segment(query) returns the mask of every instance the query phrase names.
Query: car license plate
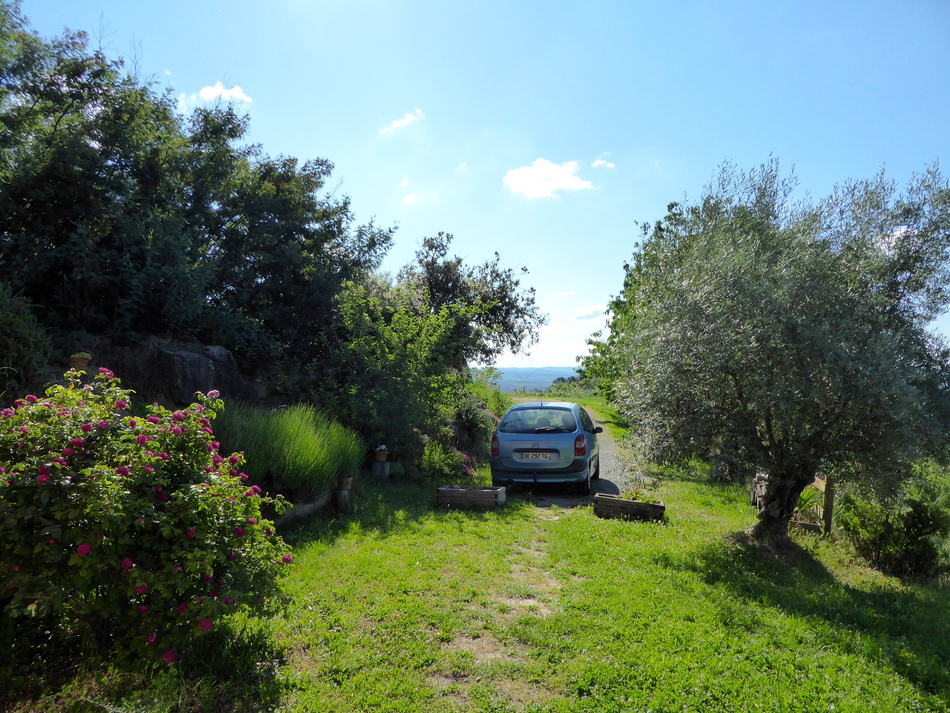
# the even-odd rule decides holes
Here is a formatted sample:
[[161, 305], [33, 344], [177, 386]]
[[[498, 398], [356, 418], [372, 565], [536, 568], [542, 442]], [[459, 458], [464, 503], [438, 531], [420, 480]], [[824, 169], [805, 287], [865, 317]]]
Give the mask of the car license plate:
[[547, 461], [549, 453], [539, 452], [527, 452], [522, 454], [522, 461]]

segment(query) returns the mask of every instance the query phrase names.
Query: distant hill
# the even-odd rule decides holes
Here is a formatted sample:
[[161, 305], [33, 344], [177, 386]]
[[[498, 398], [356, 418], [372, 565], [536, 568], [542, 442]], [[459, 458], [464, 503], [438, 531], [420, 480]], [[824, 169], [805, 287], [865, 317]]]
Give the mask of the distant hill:
[[502, 375], [498, 382], [502, 392], [511, 392], [523, 389], [529, 391], [542, 391], [548, 388], [559, 377], [567, 378], [579, 376], [573, 367], [514, 367], [510, 368], [500, 368]]

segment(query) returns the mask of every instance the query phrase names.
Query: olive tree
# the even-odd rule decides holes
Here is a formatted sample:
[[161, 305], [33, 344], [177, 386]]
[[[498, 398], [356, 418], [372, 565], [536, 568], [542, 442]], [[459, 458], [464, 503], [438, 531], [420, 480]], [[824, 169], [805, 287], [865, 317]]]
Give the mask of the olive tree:
[[929, 331], [928, 323], [948, 305], [948, 246], [950, 242], [950, 191], [935, 166], [915, 178], [903, 194], [882, 174], [873, 180], [849, 183], [818, 204], [792, 203], [795, 179], [782, 177], [775, 160], [746, 174], [726, 165], [696, 204], [671, 205], [665, 219], [643, 229], [643, 241], [628, 272], [611, 357], [622, 366], [614, 393], [637, 427], [647, 455], [660, 462], [702, 456], [727, 467], [769, 473], [754, 534], [784, 537], [800, 494], [822, 468], [847, 476], [873, 477], [879, 484], [896, 483], [916, 458], [944, 454], [950, 414], [950, 372], [946, 345]]

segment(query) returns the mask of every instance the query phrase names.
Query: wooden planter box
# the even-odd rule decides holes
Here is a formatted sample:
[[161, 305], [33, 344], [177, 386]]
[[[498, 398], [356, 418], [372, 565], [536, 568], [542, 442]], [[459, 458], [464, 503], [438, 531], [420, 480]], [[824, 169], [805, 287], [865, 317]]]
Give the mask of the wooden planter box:
[[624, 499], [618, 496], [598, 493], [594, 497], [594, 512], [597, 517], [644, 520], [663, 520], [665, 512], [665, 504], [661, 503], [656, 504]]
[[506, 487], [462, 488], [439, 487], [437, 491], [437, 505], [476, 508], [496, 508], [504, 505], [506, 498]]

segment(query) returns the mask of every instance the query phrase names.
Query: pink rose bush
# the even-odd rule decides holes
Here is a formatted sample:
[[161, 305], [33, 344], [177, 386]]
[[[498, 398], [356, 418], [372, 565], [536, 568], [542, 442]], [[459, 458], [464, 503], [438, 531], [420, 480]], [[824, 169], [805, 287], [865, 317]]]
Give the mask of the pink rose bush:
[[37, 623], [67, 641], [103, 641], [102, 633], [117, 651], [171, 663], [186, 654], [195, 637], [216, 628], [224, 617], [240, 611], [272, 615], [281, 602], [280, 578], [293, 557], [261, 510], [262, 504], [279, 513], [286, 504], [248, 488], [239, 469], [243, 456], [219, 454], [210, 425], [224, 403], [215, 396], [197, 394], [197, 403], [173, 413], [156, 404], [147, 407], [148, 417], [130, 417], [131, 393], [120, 388], [119, 381], [107, 368], [90, 384], [83, 384], [76, 372], [66, 373], [67, 386], [52, 386], [45, 395], [16, 401], [15, 408], [0, 410], [0, 617], [0, 632], [18, 630], [17, 619]]

